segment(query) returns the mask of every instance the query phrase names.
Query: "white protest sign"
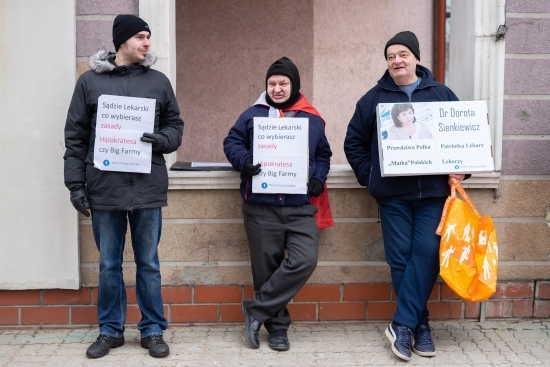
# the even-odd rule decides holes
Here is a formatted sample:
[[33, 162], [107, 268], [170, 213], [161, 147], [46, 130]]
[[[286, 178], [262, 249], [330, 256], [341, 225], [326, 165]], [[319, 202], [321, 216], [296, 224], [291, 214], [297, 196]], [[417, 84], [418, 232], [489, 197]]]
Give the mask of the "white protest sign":
[[491, 172], [494, 168], [490, 130], [487, 113], [487, 105], [485, 101], [456, 101], [452, 102], [392, 103], [380, 103], [377, 107], [379, 156], [382, 176]]
[[96, 122], [96, 132], [94, 152], [94, 166], [100, 170], [126, 172], [151, 173], [152, 144], [139, 141], [144, 132], [154, 132], [155, 107], [156, 99], [141, 98], [107, 95], [101, 95], [98, 99], [98, 104]]
[[254, 117], [253, 164], [261, 163], [262, 172], [258, 175], [252, 177], [252, 193], [307, 194], [307, 189], [309, 162], [309, 118], [280, 118]]

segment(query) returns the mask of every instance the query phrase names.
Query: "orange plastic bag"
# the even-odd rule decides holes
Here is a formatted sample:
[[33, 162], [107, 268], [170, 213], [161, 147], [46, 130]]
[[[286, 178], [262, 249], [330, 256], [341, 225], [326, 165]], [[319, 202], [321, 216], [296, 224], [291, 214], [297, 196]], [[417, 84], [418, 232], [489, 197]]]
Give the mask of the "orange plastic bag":
[[[498, 248], [495, 228], [492, 220], [489, 215], [482, 217], [458, 181], [454, 180], [450, 195], [446, 201], [441, 220], [436, 233], [441, 236], [440, 249], [440, 276], [451, 289], [464, 300], [476, 302], [487, 300], [496, 290], [498, 263]], [[455, 196], [457, 189], [464, 201]]]

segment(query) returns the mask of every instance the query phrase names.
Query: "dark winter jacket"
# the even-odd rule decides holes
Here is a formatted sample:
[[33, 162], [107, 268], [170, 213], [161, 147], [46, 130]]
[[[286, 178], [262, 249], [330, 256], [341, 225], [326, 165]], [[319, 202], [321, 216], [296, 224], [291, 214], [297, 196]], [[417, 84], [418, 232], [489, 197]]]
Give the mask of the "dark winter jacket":
[[435, 80], [431, 72], [425, 67], [417, 65], [416, 74], [421, 78], [421, 82], [412, 93], [410, 100], [407, 94], [399, 89], [391, 77], [388, 70], [373, 88], [366, 93], [357, 103], [355, 112], [348, 126], [344, 147], [345, 154], [360, 184], [367, 187], [370, 193], [380, 204], [394, 198], [398, 198], [407, 200], [411, 199], [448, 196], [450, 192], [447, 175], [394, 176], [390, 177], [381, 177], [377, 133], [377, 124], [376, 107], [378, 103], [425, 102], [448, 101], [458, 101], [457, 96], [448, 88]]
[[[241, 172], [241, 181], [240, 190], [242, 198], [250, 203], [283, 206], [296, 206], [310, 203], [310, 195], [302, 194], [264, 194], [252, 193], [252, 177], [245, 174], [244, 165], [246, 159], [253, 156], [253, 117], [268, 117], [269, 107], [262, 105], [254, 105], [243, 112], [229, 132], [223, 143], [225, 155], [234, 168]], [[309, 118], [309, 180], [314, 178], [325, 184], [330, 167], [330, 158], [332, 154], [324, 129], [324, 121], [318, 116], [302, 111], [297, 111], [293, 117]]]
[[[91, 208], [101, 210], [126, 210], [167, 206], [168, 175], [163, 154], [174, 152], [180, 146], [183, 132], [183, 123], [172, 87], [166, 75], [149, 68], [157, 60], [154, 55], [148, 54], [146, 60], [139, 65], [123, 66], [115, 66], [114, 61], [115, 54], [101, 51], [90, 58], [91, 70], [84, 73], [77, 81], [68, 112], [65, 129], [65, 139], [66, 151], [64, 155], [65, 164], [64, 168], [65, 184], [69, 190], [85, 184]], [[102, 94], [156, 99], [154, 132], [163, 135], [165, 145], [158, 151], [153, 151], [150, 174], [106, 171], [94, 168], [93, 161], [98, 99]]]

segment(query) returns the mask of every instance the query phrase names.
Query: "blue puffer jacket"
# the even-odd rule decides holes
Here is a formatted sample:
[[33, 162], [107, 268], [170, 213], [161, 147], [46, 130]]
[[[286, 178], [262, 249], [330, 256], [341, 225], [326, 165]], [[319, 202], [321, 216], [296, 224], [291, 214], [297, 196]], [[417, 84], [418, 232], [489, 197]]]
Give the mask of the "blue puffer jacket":
[[380, 204], [395, 198], [407, 200], [413, 199], [435, 197], [444, 197], [449, 195], [448, 175], [395, 176], [389, 177], [381, 177], [378, 147], [376, 107], [378, 103], [428, 102], [445, 101], [458, 101], [457, 97], [449, 88], [435, 80], [431, 72], [425, 67], [417, 65], [416, 74], [421, 78], [421, 82], [413, 92], [411, 98], [396, 85], [387, 70], [376, 86], [371, 89], [357, 102], [355, 112], [348, 126], [344, 147], [345, 154], [360, 184], [367, 187], [370, 193]]
[[[268, 117], [269, 107], [261, 105], [254, 105], [241, 114], [223, 142], [225, 155], [234, 168], [241, 173], [240, 193], [244, 200], [250, 203], [283, 206], [296, 206], [310, 203], [310, 195], [300, 194], [264, 194], [252, 193], [252, 177], [244, 174], [244, 162], [253, 155], [253, 117]], [[309, 118], [309, 180], [314, 178], [325, 184], [330, 167], [331, 149], [325, 134], [324, 121], [317, 116], [303, 111], [298, 111], [293, 117]]]

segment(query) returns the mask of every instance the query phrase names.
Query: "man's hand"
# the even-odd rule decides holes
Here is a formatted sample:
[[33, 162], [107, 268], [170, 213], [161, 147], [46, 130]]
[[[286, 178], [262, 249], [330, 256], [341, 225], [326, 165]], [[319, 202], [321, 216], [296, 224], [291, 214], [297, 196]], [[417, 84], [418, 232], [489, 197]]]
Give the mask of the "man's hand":
[[244, 166], [245, 173], [249, 176], [253, 176], [258, 175], [261, 171], [261, 164], [257, 163], [259, 164], [254, 165], [253, 162], [253, 157], [250, 157], [245, 161]]
[[145, 132], [141, 138], [140, 139], [142, 142], [151, 143], [153, 151], [156, 152], [162, 151], [162, 150], [164, 146], [164, 138], [161, 134], [149, 133]]
[[465, 174], [450, 174], [449, 177], [448, 182], [449, 186], [452, 186], [454, 181], [453, 180], [460, 182], [460, 181], [464, 180], [465, 176]]
[[85, 209], [90, 209], [89, 203], [87, 198], [87, 194], [85, 190], [82, 186], [79, 186], [70, 191], [70, 198], [71, 202], [75, 209], [87, 217], [91, 214]]
[[308, 187], [308, 193], [310, 196], [317, 197], [323, 193], [324, 189], [324, 185], [318, 180], [314, 178], [310, 180]]

